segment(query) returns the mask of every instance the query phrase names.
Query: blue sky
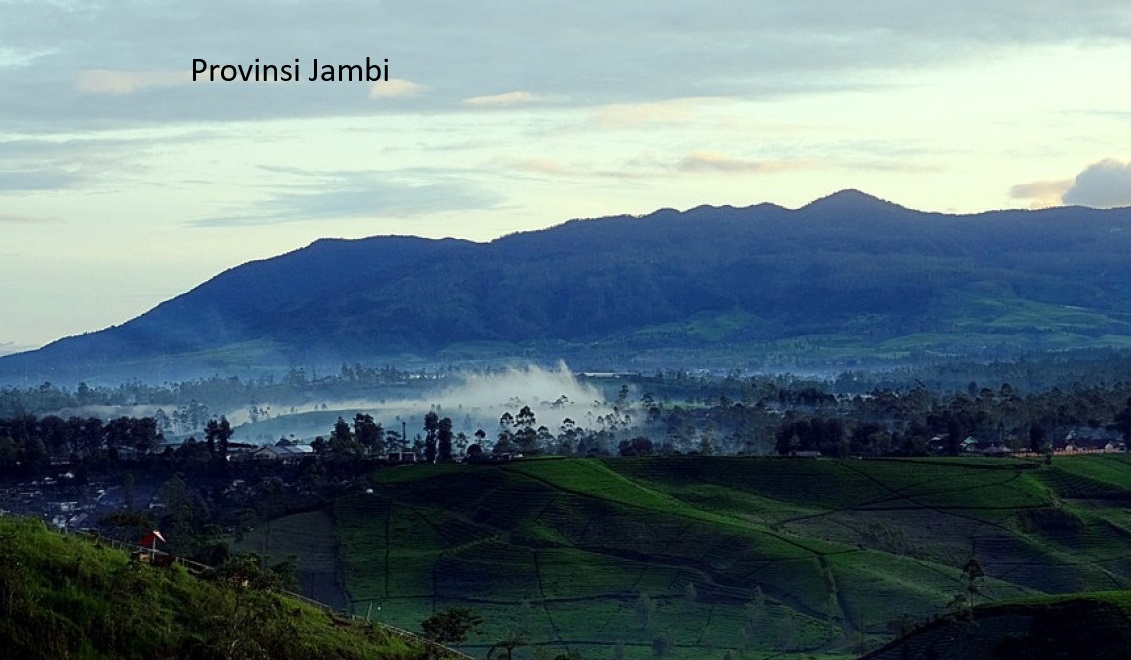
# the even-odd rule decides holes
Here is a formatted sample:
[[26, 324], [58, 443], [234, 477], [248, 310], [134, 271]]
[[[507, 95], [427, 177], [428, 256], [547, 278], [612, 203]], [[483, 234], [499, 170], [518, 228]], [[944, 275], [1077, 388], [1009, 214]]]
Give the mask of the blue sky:
[[[0, 307], [0, 353], [39, 346], [54, 339], [118, 324], [234, 265], [299, 248], [318, 238], [402, 234], [482, 240], [586, 217], [713, 204], [748, 205], [769, 201], [792, 207], [849, 186], [916, 209], [961, 212], [1067, 204], [1131, 206], [1131, 97], [1124, 82], [1131, 62], [1131, 7], [1126, 2], [1026, 0], [923, 2], [654, 2], [610, 0], [601, 3], [400, 1], [388, 2], [57, 2], [0, 0]], [[388, 59], [391, 80], [375, 82], [192, 82], [193, 58], [214, 64], [293, 63], [354, 63]]]

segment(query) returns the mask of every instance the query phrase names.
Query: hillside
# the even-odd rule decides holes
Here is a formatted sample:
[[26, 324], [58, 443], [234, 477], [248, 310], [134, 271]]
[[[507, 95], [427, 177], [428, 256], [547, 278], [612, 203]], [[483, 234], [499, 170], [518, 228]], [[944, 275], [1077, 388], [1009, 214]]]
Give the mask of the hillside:
[[39, 521], [4, 518], [0, 518], [0, 642], [4, 657], [25, 660], [69, 658], [87, 660], [265, 658], [304, 660], [310, 658], [415, 660], [426, 657], [424, 649], [385, 632], [375, 626], [332, 619], [325, 611], [259, 588], [255, 572], [223, 577], [197, 577], [180, 566], [162, 568], [131, 561], [127, 553], [83, 538], [49, 532]]
[[713, 207], [568, 222], [553, 228], [508, 236], [488, 243], [396, 237], [320, 241], [289, 254], [236, 267], [120, 326], [58, 341], [37, 351], [0, 358], [0, 378], [32, 381], [105, 380], [117, 377], [158, 378], [370, 360], [570, 359], [578, 368], [711, 363], [761, 365], [830, 364], [903, 359], [929, 353], [999, 355], [1016, 351], [1131, 344], [1131, 209], [1097, 210], [1075, 207], [958, 216], [914, 211], [852, 191], [843, 191], [793, 211], [767, 204], [747, 208]]
[[1131, 591], [1118, 591], [1032, 599], [975, 608], [969, 618], [940, 620], [910, 634], [867, 656], [867, 660], [901, 660], [905, 658], [934, 658], [938, 660], [973, 660], [993, 658], [1000, 660], [1049, 660], [1087, 657], [1093, 660], [1114, 660], [1126, 657], [1131, 646]]
[[279, 519], [270, 525], [274, 547], [301, 555], [307, 571], [344, 569], [343, 580], [354, 611], [364, 613], [373, 603], [392, 624], [411, 627], [440, 607], [459, 604], [480, 610], [486, 621], [483, 632], [463, 649], [482, 657], [498, 641], [514, 634], [553, 653], [576, 651], [585, 659], [652, 658], [657, 637], [668, 641], [667, 659], [721, 658], [726, 651], [774, 655], [848, 657], [891, 640], [901, 629], [955, 610], [954, 599], [971, 585], [963, 568], [974, 558], [982, 570], [975, 604], [1081, 591], [1131, 589], [1131, 518], [1124, 507], [1131, 498], [1131, 458], [1114, 456], [1057, 457], [1052, 465], [1005, 459], [814, 460], [731, 457], [657, 457], [630, 459], [547, 459], [492, 466], [437, 465], [383, 469], [372, 475], [372, 491], [338, 499], [331, 511], [338, 554], [327, 553], [325, 541], [307, 554], [310, 515]]

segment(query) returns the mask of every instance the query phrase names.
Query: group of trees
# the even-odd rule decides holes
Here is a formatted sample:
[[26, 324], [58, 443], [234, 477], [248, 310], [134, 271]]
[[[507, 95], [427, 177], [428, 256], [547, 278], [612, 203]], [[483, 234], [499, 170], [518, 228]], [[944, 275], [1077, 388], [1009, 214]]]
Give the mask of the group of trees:
[[154, 417], [117, 417], [105, 422], [97, 417], [72, 417], [65, 419], [51, 415], [40, 418], [33, 415], [23, 415], [14, 418], [0, 419], [0, 470], [16, 469], [31, 472], [56, 464], [96, 467], [125, 460], [150, 460], [161, 457], [171, 463], [189, 467], [211, 462], [224, 463], [228, 460], [233, 429], [225, 416], [211, 419], [205, 424], [203, 443], [191, 437], [175, 447], [166, 443]]
[[452, 375], [449, 370], [426, 372], [401, 370], [390, 366], [376, 367], [357, 363], [319, 373], [315, 368], [295, 368], [279, 380], [269, 375], [251, 379], [221, 376], [153, 385], [135, 380], [113, 386], [91, 385], [81, 381], [76, 387], [61, 386], [46, 382], [30, 387], [0, 387], [0, 418], [93, 406], [143, 406], [164, 411], [157, 416], [165, 432], [189, 432], [201, 429], [215, 410], [247, 409], [250, 416], [262, 416], [270, 410], [261, 402], [273, 402], [277, 405], [304, 407], [327, 401], [368, 397], [376, 390], [393, 387], [403, 390], [412, 384], [434, 384]]
[[164, 441], [153, 418], [117, 417], [106, 422], [96, 417], [71, 417], [67, 419], [51, 415], [40, 418], [33, 415], [23, 415], [0, 420], [0, 469], [9, 469], [19, 466], [32, 469], [48, 466], [54, 461], [85, 461], [116, 460], [123, 450], [145, 453], [154, 450]]
[[1043, 452], [1064, 442], [1069, 433], [1115, 437], [1131, 443], [1131, 383], [1118, 382], [1112, 385], [1078, 386], [1068, 390], [1054, 389], [1021, 395], [1008, 383], [992, 388], [970, 383], [960, 391], [948, 393], [931, 392], [921, 385], [901, 390], [881, 389], [851, 396], [834, 394], [812, 383], [796, 388], [750, 384], [741, 399], [719, 389], [681, 405], [662, 401], [649, 391], [634, 401], [625, 396], [626, 387], [600, 414], [586, 413], [586, 426], [566, 417], [555, 431], [540, 423], [530, 405], [502, 414], [494, 437], [480, 428], [471, 436], [453, 433], [451, 419], [429, 411], [422, 420], [424, 433], [411, 442], [393, 432], [387, 433], [369, 415], [357, 414], [352, 426], [340, 418], [328, 440], [315, 440], [316, 451], [348, 456], [382, 455], [385, 450], [414, 450], [427, 462], [448, 461], [465, 451], [472, 453], [584, 456], [671, 454], [787, 454], [799, 451], [818, 451], [827, 456], [957, 454], [968, 436], [1017, 451]]
[[[988, 388], [971, 381], [961, 390], [946, 393], [931, 391], [921, 384], [905, 389], [880, 388], [854, 395], [832, 393], [836, 383], [787, 383], [761, 378], [742, 379], [732, 376], [712, 381], [678, 375], [645, 379], [637, 386], [657, 386], [660, 395], [647, 390], [636, 400], [625, 383], [606, 403], [597, 402], [581, 424], [567, 416], [555, 430], [540, 422], [529, 404], [501, 416], [496, 434], [454, 432], [452, 419], [434, 410], [423, 415], [422, 432], [414, 435], [386, 428], [370, 414], [359, 412], [349, 421], [340, 417], [327, 437], [316, 438], [312, 444], [317, 456], [342, 460], [384, 456], [388, 451], [414, 451], [427, 462], [450, 461], [467, 452], [573, 455], [719, 454], [780, 454], [814, 450], [830, 456], [956, 454], [966, 436], [995, 441], [1013, 450], [1043, 451], [1063, 442], [1068, 433], [1117, 436], [1131, 443], [1131, 383], [1121, 382], [1021, 393], [1008, 383]], [[21, 466], [32, 470], [60, 461], [95, 462], [118, 460], [125, 452], [151, 457], [163, 443], [169, 417], [160, 409], [154, 417], [119, 417], [104, 421], [96, 417], [16, 415], [0, 419], [0, 469]], [[196, 419], [208, 410], [193, 401], [173, 416], [202, 426], [203, 443], [191, 437], [178, 447], [165, 447], [169, 459], [190, 463], [228, 460], [233, 430], [225, 417]], [[683, 404], [671, 403], [671, 381], [692, 383]], [[929, 445], [934, 437], [947, 438], [943, 447]], [[73, 396], [93, 397], [81, 388]]]

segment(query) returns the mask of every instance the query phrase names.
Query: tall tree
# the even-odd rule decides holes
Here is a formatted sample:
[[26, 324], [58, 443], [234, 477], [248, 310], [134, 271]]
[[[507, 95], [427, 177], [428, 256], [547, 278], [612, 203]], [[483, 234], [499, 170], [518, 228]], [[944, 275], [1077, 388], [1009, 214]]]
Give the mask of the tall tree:
[[525, 453], [535, 453], [537, 449], [537, 432], [535, 428], [537, 421], [534, 413], [529, 406], [523, 406], [514, 420], [517, 428], [515, 435], [519, 445], [520, 450]]
[[426, 432], [425, 447], [425, 458], [427, 463], [435, 463], [437, 455], [437, 436], [439, 429], [439, 420], [438, 416], [433, 410], [426, 414], [424, 421], [424, 427]]
[[214, 418], [209, 420], [205, 428], [206, 443], [210, 454], [211, 454], [221, 461], [227, 461], [229, 450], [229, 441], [233, 434], [230, 424], [225, 416], [221, 416], [218, 421]]
[[442, 462], [450, 461], [452, 458], [452, 443], [453, 439], [452, 426], [452, 419], [445, 417], [438, 421], [437, 436], [438, 459]]
[[359, 443], [367, 454], [382, 454], [385, 450], [385, 434], [382, 426], [374, 421], [371, 415], [367, 414], [357, 413], [354, 418], [353, 432], [355, 440]]
[[360, 448], [354, 436], [349, 423], [339, 416], [336, 421], [329, 440], [329, 447], [333, 454], [340, 458], [346, 458], [355, 457], [360, 454]]

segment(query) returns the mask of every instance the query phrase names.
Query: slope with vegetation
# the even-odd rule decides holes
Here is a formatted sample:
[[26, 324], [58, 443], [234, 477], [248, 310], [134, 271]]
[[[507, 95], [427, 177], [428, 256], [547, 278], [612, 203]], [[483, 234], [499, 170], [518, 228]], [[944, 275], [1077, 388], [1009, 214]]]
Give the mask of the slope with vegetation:
[[165, 658], [212, 659], [388, 659], [417, 660], [429, 654], [421, 645], [393, 635], [376, 626], [331, 617], [323, 610], [279, 594], [274, 578], [251, 560], [234, 561], [205, 577], [192, 574], [180, 565], [158, 567], [130, 559], [128, 553], [87, 538], [57, 534], [30, 520], [0, 518], [0, 646], [6, 658], [116, 660]]
[[960, 617], [945, 617], [916, 630], [867, 656], [867, 660], [901, 660], [905, 658], [931, 658], [939, 660], [968, 660], [982, 658], [1005, 660], [1047, 660], [1081, 658], [1093, 660], [1114, 660], [1126, 658], [1131, 645], [1131, 591], [1085, 593], [1067, 596], [1036, 598], [979, 607]]
[[489, 466], [444, 465], [387, 469], [373, 474], [372, 491], [339, 498], [333, 508], [347, 587], [356, 612], [376, 606], [392, 623], [411, 627], [444, 606], [468, 606], [480, 612], [487, 623], [465, 649], [482, 655], [502, 641], [555, 653], [574, 652], [585, 658], [695, 658], [769, 654], [848, 656], [891, 639], [901, 630], [943, 614], [960, 615], [983, 603], [1082, 590], [1131, 589], [1131, 521], [1122, 507], [1131, 495], [1131, 461], [1121, 456], [1057, 457], [1051, 466], [1009, 459], [829, 460], [694, 457], [597, 460], [553, 459]]
[[793, 211], [767, 204], [747, 208], [711, 207], [573, 222], [484, 243], [399, 237], [320, 241], [289, 254], [236, 267], [118, 327], [58, 341], [38, 351], [0, 358], [0, 378], [53, 382], [119, 376], [154, 379], [312, 364], [410, 356], [449, 361], [565, 357], [581, 367], [721, 364], [794, 365], [800, 360], [827, 365], [903, 359], [936, 353], [994, 355], [1018, 351], [1131, 345], [1131, 230], [1131, 209], [1095, 210], [1075, 207], [959, 216], [914, 211], [852, 191], [843, 191]]

